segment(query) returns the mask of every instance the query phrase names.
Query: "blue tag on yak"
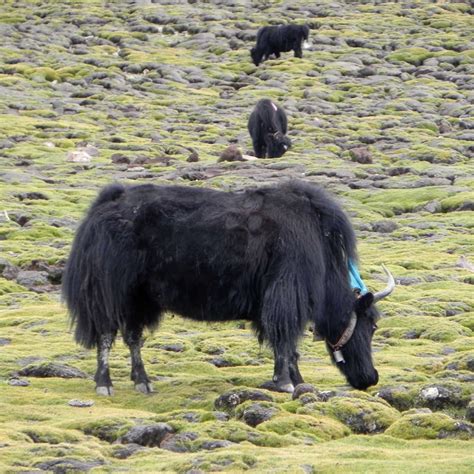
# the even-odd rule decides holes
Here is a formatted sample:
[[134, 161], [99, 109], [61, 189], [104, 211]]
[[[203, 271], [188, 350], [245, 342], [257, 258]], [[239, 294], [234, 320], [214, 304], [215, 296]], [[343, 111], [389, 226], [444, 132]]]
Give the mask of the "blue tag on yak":
[[354, 289], [359, 290], [361, 295], [362, 295], [368, 292], [368, 290], [361, 278], [356, 264], [353, 260], [349, 260], [348, 266], [349, 272], [349, 277], [351, 288]]

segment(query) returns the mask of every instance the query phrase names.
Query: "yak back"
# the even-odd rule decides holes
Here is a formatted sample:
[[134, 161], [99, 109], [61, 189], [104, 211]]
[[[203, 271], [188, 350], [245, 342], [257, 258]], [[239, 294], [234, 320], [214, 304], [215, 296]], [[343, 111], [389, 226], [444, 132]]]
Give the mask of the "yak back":
[[[274, 133], [279, 131], [286, 135], [287, 129], [287, 120], [285, 112], [282, 109], [269, 99], [260, 99], [257, 103], [253, 112], [252, 113], [260, 123], [266, 133]], [[252, 116], [249, 124], [253, 124]]]
[[[72, 323], [76, 322], [76, 340], [87, 347], [94, 346], [97, 334], [129, 324], [130, 317], [151, 328], [159, 321], [160, 314], [166, 309], [196, 320], [250, 319], [257, 322], [267, 301], [271, 301], [272, 291], [283, 283], [288, 290], [280, 300], [288, 300], [288, 310], [297, 311], [298, 326], [302, 327], [310, 319], [317, 322], [319, 331], [329, 314], [344, 314], [351, 304], [348, 283], [347, 258], [356, 259], [354, 233], [347, 218], [337, 203], [320, 188], [300, 181], [293, 181], [286, 184], [236, 192], [226, 192], [192, 187], [143, 185], [125, 187], [113, 184], [102, 191], [78, 230], [65, 271], [63, 283], [63, 296], [70, 310]], [[272, 313], [278, 310], [271, 306]]]

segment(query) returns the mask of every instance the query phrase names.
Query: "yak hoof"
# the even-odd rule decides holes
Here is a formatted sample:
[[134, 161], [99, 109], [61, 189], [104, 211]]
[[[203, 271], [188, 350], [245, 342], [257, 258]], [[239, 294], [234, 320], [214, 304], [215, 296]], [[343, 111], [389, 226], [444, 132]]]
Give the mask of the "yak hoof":
[[96, 389], [96, 394], [102, 396], [112, 396], [113, 394], [113, 390], [112, 386], [97, 386]]
[[283, 384], [285, 385], [278, 386], [278, 389], [283, 392], [292, 393], [294, 392], [294, 388], [293, 384], [289, 383], [287, 384]]
[[278, 392], [293, 393], [294, 389], [294, 387], [292, 383], [280, 384], [276, 383], [272, 380], [270, 381], [265, 382], [259, 387], [269, 390]]
[[151, 383], [147, 382], [148, 383], [141, 383], [135, 384], [135, 390], [141, 393], [146, 394], [152, 393], [154, 391]]

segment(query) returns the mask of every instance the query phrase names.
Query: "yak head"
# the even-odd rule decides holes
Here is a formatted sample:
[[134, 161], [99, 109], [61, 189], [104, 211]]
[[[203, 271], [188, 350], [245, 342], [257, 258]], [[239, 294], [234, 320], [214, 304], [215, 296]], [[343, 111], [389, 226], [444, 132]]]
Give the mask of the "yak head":
[[393, 277], [387, 269], [383, 267], [388, 277], [388, 282], [385, 289], [374, 294], [368, 293], [361, 295], [354, 294], [353, 307], [344, 330], [338, 335], [339, 339], [330, 341], [326, 337], [326, 343], [332, 358], [351, 386], [359, 390], [363, 390], [378, 383], [378, 373], [373, 364], [372, 355], [372, 339], [376, 329], [379, 316], [375, 303], [389, 295], [393, 291], [395, 284]]
[[287, 137], [281, 132], [277, 131], [278, 132], [271, 132], [267, 133], [265, 137], [265, 141], [267, 149], [267, 153], [269, 158], [277, 158], [282, 156], [291, 146], [291, 140]]
[[263, 55], [261, 51], [256, 47], [253, 47], [250, 51], [250, 52], [254, 65], [257, 66], [259, 65], [262, 59]]
[[308, 26], [306, 25], [302, 25], [301, 27], [301, 31], [303, 39], [307, 41], [308, 39], [310, 30]]

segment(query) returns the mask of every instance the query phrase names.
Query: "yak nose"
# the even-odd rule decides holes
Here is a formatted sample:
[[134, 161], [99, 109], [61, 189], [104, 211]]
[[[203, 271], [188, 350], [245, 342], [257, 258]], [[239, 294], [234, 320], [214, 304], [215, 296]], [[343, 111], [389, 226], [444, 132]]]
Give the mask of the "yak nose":
[[357, 379], [358, 380], [349, 380], [349, 383], [355, 388], [359, 390], [365, 390], [369, 387], [377, 384], [379, 379], [378, 371], [374, 369], [373, 373], [371, 375], [362, 377]]

